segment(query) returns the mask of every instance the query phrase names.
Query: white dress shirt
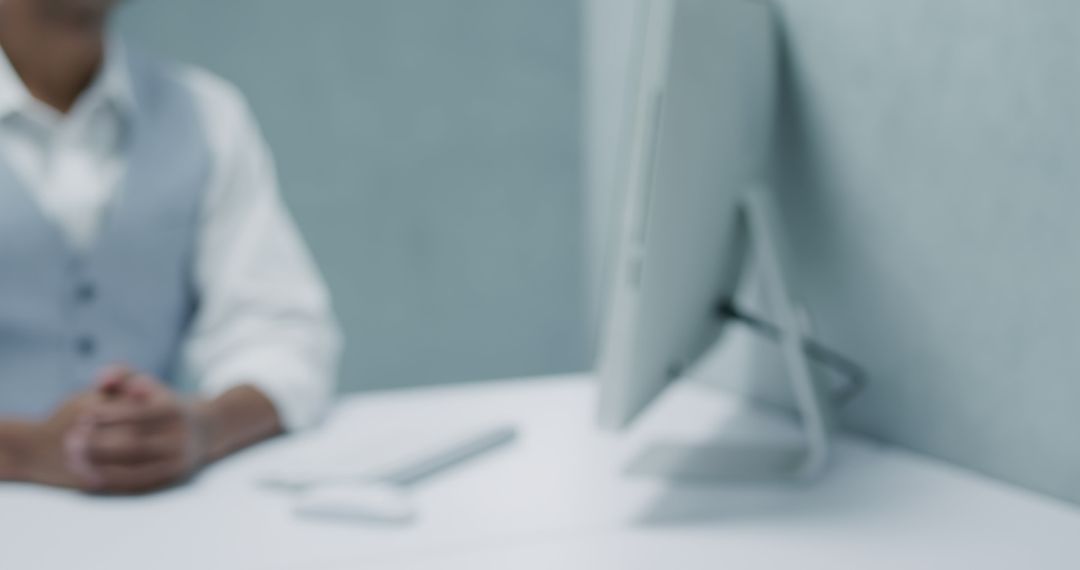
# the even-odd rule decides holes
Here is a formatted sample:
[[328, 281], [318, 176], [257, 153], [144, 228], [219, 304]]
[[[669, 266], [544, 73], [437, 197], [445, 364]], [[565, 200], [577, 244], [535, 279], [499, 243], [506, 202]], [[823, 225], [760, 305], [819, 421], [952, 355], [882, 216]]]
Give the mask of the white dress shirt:
[[[287, 429], [306, 426], [318, 418], [334, 386], [341, 342], [325, 285], [279, 195], [272, 158], [244, 98], [234, 87], [204, 71], [178, 66], [179, 77], [193, 92], [214, 163], [199, 223], [194, 272], [200, 305], [181, 356], [181, 376], [210, 398], [244, 383], [259, 388], [275, 405]], [[134, 104], [123, 44], [111, 41], [102, 70], [68, 113], [62, 114], [33, 98], [0, 49], [0, 159], [6, 160], [47, 216], [64, 232], [73, 247], [85, 250], [93, 243], [126, 169], [125, 128]]]

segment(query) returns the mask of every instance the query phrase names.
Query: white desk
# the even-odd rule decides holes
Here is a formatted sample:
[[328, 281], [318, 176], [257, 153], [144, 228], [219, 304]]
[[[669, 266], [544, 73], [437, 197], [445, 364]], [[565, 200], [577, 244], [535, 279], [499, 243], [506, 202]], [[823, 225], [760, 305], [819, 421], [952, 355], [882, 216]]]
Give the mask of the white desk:
[[[818, 484], [800, 488], [769, 486], [745, 487], [676, 486], [619, 475], [625, 451], [661, 431], [703, 434], [716, 416], [731, 412], [733, 406], [692, 384], [679, 386], [629, 438], [599, 433], [593, 428], [594, 394], [586, 377], [529, 380], [376, 394], [348, 399], [322, 431], [265, 445], [211, 468], [193, 484], [164, 494], [140, 498], [94, 498], [61, 491], [17, 485], [0, 485], [0, 569], [312, 569], [557, 569], [874, 568], [1080, 569], [1080, 510], [987, 480], [908, 453], [848, 437], [840, 443], [832, 473]], [[259, 471], [307, 455], [362, 448], [355, 435], [411, 422], [448, 425], [480, 418], [509, 419], [520, 425], [522, 438], [513, 446], [428, 482], [417, 490], [423, 518], [411, 526], [361, 526], [299, 520], [290, 515], [288, 496], [255, 486], [251, 481]], [[775, 421], [747, 428], [787, 430]]]

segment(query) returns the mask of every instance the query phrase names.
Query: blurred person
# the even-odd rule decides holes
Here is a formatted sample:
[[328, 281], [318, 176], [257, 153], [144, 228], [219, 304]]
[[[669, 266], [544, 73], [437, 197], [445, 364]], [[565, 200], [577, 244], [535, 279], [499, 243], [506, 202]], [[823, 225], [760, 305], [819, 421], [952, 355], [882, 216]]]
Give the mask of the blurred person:
[[271, 157], [245, 102], [233, 87], [204, 71], [156, 61], [129, 48], [109, 33], [109, 17], [119, 0], [0, 0], [0, 307], [0, 480], [31, 482], [105, 493], [140, 493], [180, 483], [208, 463], [274, 435], [315, 422], [332, 389], [340, 343], [326, 288], [279, 196]]

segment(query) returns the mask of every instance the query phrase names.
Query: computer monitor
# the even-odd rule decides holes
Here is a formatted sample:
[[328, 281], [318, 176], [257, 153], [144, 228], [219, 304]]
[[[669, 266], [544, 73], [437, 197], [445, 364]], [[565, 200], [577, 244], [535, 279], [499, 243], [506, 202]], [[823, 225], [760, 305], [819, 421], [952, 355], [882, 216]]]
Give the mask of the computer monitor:
[[715, 315], [718, 303], [734, 297], [747, 247], [746, 231], [739, 214], [748, 187], [762, 176], [770, 142], [776, 87], [776, 50], [772, 21], [766, 5], [748, 0], [652, 0], [644, 3], [633, 118], [621, 159], [626, 195], [614, 267], [613, 283], [599, 362], [601, 425], [610, 428], [623, 428], [716, 339], [722, 320]]
[[[806, 479], [820, 474], [826, 466], [834, 407], [856, 394], [864, 383], [861, 367], [812, 339], [802, 309], [791, 299], [783, 264], [781, 227], [770, 187], [762, 183], [768, 162], [777, 90], [777, 53], [771, 14], [766, 4], [749, 0], [650, 0], [642, 34], [634, 120], [623, 160], [627, 197], [618, 246], [613, 289], [599, 369], [601, 424], [616, 429], [625, 426], [712, 344], [724, 323], [738, 321], [777, 343], [806, 441], [749, 444], [733, 440], [699, 443], [662, 442], [646, 448], [632, 464], [633, 471], [712, 480]], [[759, 284], [771, 313], [768, 318], [747, 314], [734, 302], [746, 259], [753, 253]], [[810, 359], [846, 376], [848, 386], [833, 395], [811, 374]]]

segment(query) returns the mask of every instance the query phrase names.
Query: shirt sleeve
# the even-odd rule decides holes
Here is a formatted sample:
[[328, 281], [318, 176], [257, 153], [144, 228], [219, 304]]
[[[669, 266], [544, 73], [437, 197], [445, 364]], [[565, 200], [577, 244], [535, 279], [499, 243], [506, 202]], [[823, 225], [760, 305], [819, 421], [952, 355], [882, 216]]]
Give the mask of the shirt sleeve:
[[281, 198], [270, 152], [244, 99], [231, 86], [203, 72], [191, 71], [191, 81], [202, 113], [214, 164], [197, 237], [194, 272], [199, 304], [181, 356], [182, 375], [196, 384], [203, 395], [212, 398], [234, 387], [249, 385], [259, 389], [273, 402], [286, 429], [295, 430], [317, 422], [334, 390], [341, 344], [340, 333], [331, 309], [328, 290]]

